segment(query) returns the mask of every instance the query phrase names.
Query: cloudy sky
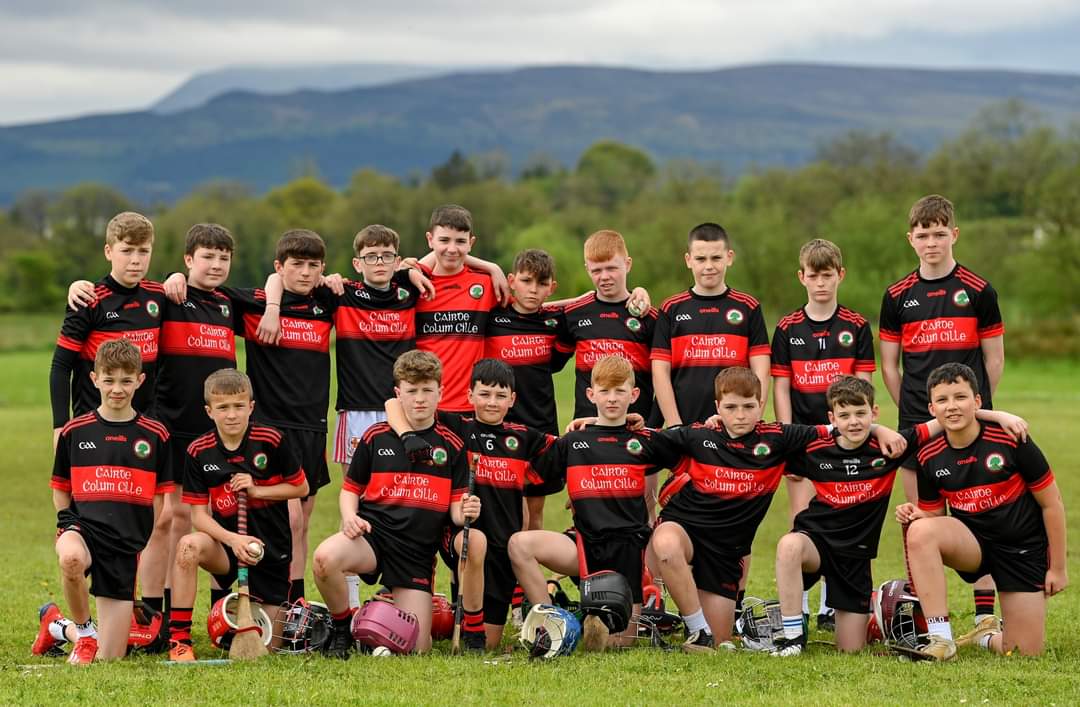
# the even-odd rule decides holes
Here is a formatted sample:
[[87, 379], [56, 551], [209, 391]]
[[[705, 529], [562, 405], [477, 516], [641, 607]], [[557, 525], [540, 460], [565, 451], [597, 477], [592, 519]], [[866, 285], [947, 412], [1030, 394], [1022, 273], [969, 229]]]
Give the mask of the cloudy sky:
[[715, 68], [739, 64], [792, 60], [931, 67], [1001, 68], [1080, 73], [1080, 4], [1074, 0], [820, 0], [510, 0], [399, 0], [393, 4], [330, 0], [308, 6], [291, 0], [93, 0], [4, 0], [0, 5], [0, 125], [148, 106], [194, 74], [233, 65], [278, 65], [367, 62], [460, 66], [471, 65], [590, 63], [659, 68]]

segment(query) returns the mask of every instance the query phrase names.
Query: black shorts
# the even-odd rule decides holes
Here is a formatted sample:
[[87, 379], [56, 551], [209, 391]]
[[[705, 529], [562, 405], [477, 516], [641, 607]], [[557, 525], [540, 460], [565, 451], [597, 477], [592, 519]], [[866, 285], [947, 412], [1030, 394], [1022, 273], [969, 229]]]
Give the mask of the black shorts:
[[[269, 605], [279, 605], [289, 601], [290, 577], [290, 565], [289, 561], [272, 563], [265, 560], [248, 568], [248, 582], [250, 595], [253, 601]], [[222, 545], [229, 560], [229, 568], [226, 573], [213, 575], [220, 588], [229, 588], [237, 579], [239, 566], [238, 561], [230, 547]]]
[[533, 497], [544, 497], [552, 495], [562, 491], [565, 486], [565, 477], [560, 474], [554, 477], [546, 480], [541, 484], [526, 484], [523, 491], [523, 495], [528, 498]]
[[826, 605], [834, 610], [862, 614], [869, 614], [871, 610], [870, 601], [873, 589], [870, 559], [835, 554], [824, 540], [807, 531], [798, 531], [807, 536], [814, 545], [820, 558], [819, 570], [811, 573], [803, 572], [803, 589], [808, 590], [823, 576], [827, 584]]
[[743, 569], [743, 556], [718, 540], [714, 530], [682, 522], [661, 519], [662, 522], [677, 523], [688, 534], [693, 550], [691, 565], [692, 575], [698, 589], [736, 601], [738, 594], [738, 587]]
[[363, 536], [372, 549], [376, 559], [376, 569], [370, 573], [359, 576], [369, 585], [380, 583], [392, 589], [397, 588], [415, 589], [432, 593], [434, 575], [436, 548], [402, 541], [374, 527], [371, 532]]
[[[584, 552], [587, 571], [593, 573], [604, 570], [610, 570], [622, 574], [628, 581], [631, 587], [633, 602], [637, 604], [642, 603], [643, 593], [642, 583], [644, 564], [644, 552], [648, 539], [647, 535], [643, 539], [635, 536], [625, 537], [610, 536], [598, 541], [584, 541]], [[576, 530], [572, 528], [563, 533], [576, 543]], [[581, 577], [572, 578], [576, 585]]]
[[[518, 583], [506, 549], [488, 545], [484, 565], [484, 586], [483, 601], [484, 623], [501, 626], [505, 625], [514, 590]], [[455, 597], [458, 590], [457, 585], [458, 554], [455, 550], [454, 542], [463, 529], [449, 526], [439, 551], [444, 562], [450, 570], [453, 578]]]
[[957, 570], [957, 574], [967, 583], [972, 584], [982, 577], [988, 574], [993, 578], [998, 592], [1043, 592], [1048, 565], [1048, 548], [1047, 544], [1026, 548], [1019, 548], [988, 543], [976, 537], [980, 547], [982, 560], [979, 568], [973, 572], [965, 572]]
[[84, 575], [91, 578], [90, 594], [98, 597], [126, 601], [134, 600], [139, 555], [114, 551], [104, 539], [96, 538], [91, 529], [80, 523], [78, 515], [69, 509], [58, 512], [57, 539], [65, 532], [78, 532], [83, 539], [90, 553], [91, 563]]
[[289, 437], [289, 441], [293, 446], [299, 456], [309, 487], [308, 497], [315, 496], [318, 490], [331, 482], [326, 459], [326, 451], [327, 435], [325, 431], [315, 431], [306, 429], [282, 427], [281, 431]]

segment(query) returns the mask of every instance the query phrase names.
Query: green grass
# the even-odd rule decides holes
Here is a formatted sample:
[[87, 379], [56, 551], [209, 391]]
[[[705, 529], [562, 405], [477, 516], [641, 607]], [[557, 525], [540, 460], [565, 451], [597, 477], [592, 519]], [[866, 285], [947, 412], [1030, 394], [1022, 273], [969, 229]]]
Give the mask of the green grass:
[[[549, 663], [529, 663], [518, 651], [504, 657], [450, 658], [443, 643], [428, 657], [407, 659], [356, 657], [344, 664], [315, 657], [274, 657], [258, 664], [212, 668], [165, 668], [157, 657], [142, 657], [74, 673], [53, 660], [30, 658], [28, 649], [36, 628], [36, 608], [50, 596], [62, 604], [52, 543], [54, 525], [48, 486], [51, 462], [47, 381], [50, 352], [0, 353], [0, 447], [4, 454], [2, 521], [6, 542], [0, 545], [0, 702], [7, 704], [203, 702], [265, 704], [366, 702], [396, 704], [536, 703], [690, 703], [723, 701], [806, 704], [905, 703], [1072, 703], [1077, 700], [1076, 675], [1080, 674], [1080, 597], [1074, 587], [1049, 602], [1047, 653], [1042, 659], [999, 658], [969, 649], [955, 663], [938, 666], [904, 663], [895, 658], [873, 655], [839, 656], [826, 646], [812, 645], [804, 658], [782, 661], [752, 654], [689, 656], [641, 648], [617, 654], [576, 656]], [[1080, 468], [1069, 445], [1080, 426], [1080, 369], [1070, 362], [1010, 363], [997, 398], [997, 406], [1024, 415], [1032, 423], [1033, 435], [1053, 464], [1065, 498], [1072, 538], [1069, 566], [1078, 580], [1076, 528], [1080, 526]], [[777, 595], [771, 569], [774, 544], [786, 527], [787, 496], [781, 488], [756, 539], [749, 593], [769, 597]], [[887, 522], [874, 574], [876, 582], [904, 575], [897, 525]], [[316, 543], [336, 529], [335, 490], [341, 470], [333, 470], [334, 483], [320, 495], [311, 536]], [[971, 622], [970, 589], [951, 574], [950, 595], [955, 625], [965, 629]], [[206, 599], [204, 575], [195, 620], [196, 646], [204, 658], [214, 655], [205, 637]], [[560, 496], [548, 503], [548, 527], [561, 528], [569, 522]], [[560, 410], [571, 410], [572, 371], [559, 376]], [[896, 422], [892, 404], [883, 404], [883, 422]], [[439, 588], [447, 589], [443, 572]]]

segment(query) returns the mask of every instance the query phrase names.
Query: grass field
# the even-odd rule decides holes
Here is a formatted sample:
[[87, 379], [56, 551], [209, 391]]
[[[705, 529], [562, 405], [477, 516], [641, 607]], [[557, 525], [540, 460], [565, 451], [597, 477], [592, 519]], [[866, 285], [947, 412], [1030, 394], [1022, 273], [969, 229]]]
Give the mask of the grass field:
[[[274, 657], [258, 664], [167, 669], [158, 657], [143, 657], [75, 673], [53, 660], [30, 658], [29, 646], [35, 632], [37, 607], [51, 596], [63, 605], [52, 543], [54, 523], [48, 484], [51, 462], [47, 380], [50, 354], [41, 350], [0, 353], [0, 448], [4, 454], [2, 524], [6, 541], [0, 551], [0, 704], [104, 703], [137, 704], [173, 702], [273, 704], [366, 702], [383, 704], [590, 703], [685, 703], [712, 702], [820, 704], [889, 703], [1077, 703], [1080, 699], [1076, 676], [1080, 674], [1080, 590], [1073, 587], [1049, 603], [1048, 650], [1042, 659], [996, 658], [974, 650], [963, 651], [958, 661], [945, 665], [911, 664], [881, 655], [839, 656], [826, 646], [813, 645], [801, 659], [781, 660], [749, 653], [690, 656], [642, 648], [616, 654], [578, 655], [550, 663], [529, 663], [519, 651], [508, 655], [452, 658], [443, 644], [429, 657], [408, 659], [356, 657], [345, 663], [313, 657]], [[1074, 582], [1079, 580], [1076, 528], [1080, 527], [1080, 465], [1069, 451], [1080, 425], [1080, 366], [1070, 362], [1010, 363], [996, 401], [998, 406], [1027, 417], [1035, 438], [1053, 464], [1064, 495], [1071, 531], [1069, 565]], [[749, 593], [772, 598], [776, 593], [772, 573], [774, 543], [786, 528], [787, 497], [781, 489], [756, 539]], [[875, 582], [904, 575], [898, 527], [889, 522], [874, 570]], [[320, 495], [311, 535], [315, 542], [336, 530], [335, 490], [341, 471], [334, 471], [335, 483]], [[971, 620], [970, 589], [952, 575], [950, 587], [954, 623], [965, 630]], [[196, 647], [204, 658], [214, 655], [205, 636], [206, 584], [204, 575], [195, 618]], [[548, 527], [563, 528], [568, 520], [560, 498], [549, 500]], [[569, 411], [570, 379], [565, 373], [560, 380], [560, 409]], [[883, 422], [895, 424], [895, 409], [883, 404]]]

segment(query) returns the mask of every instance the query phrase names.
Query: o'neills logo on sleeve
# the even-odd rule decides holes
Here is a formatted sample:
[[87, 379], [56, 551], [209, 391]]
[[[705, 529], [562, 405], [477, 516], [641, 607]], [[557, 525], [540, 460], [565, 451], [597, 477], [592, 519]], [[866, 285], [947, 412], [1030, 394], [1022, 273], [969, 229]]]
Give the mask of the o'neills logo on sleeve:
[[747, 499], [773, 493], [777, 488], [784, 469], [783, 464], [759, 470], [741, 469], [705, 464], [692, 460], [689, 471], [694, 487], [702, 493], [726, 499]]
[[156, 489], [156, 476], [154, 472], [127, 467], [102, 465], [94, 466], [71, 467], [71, 488], [73, 498], [78, 502], [111, 501], [145, 506], [152, 505]]
[[630, 465], [610, 464], [608, 465], [589, 465], [571, 466], [567, 468], [567, 487], [570, 497], [574, 499], [605, 497], [612, 498], [641, 496], [644, 492], [645, 465]]
[[202, 323], [165, 321], [161, 326], [160, 345], [161, 353], [171, 355], [204, 356], [209, 357], [235, 359], [235, 339], [233, 330], [229, 327]]
[[450, 508], [451, 482], [449, 478], [404, 471], [402, 472], [374, 472], [364, 492], [364, 502], [369, 503], [406, 506], [446, 513]]

